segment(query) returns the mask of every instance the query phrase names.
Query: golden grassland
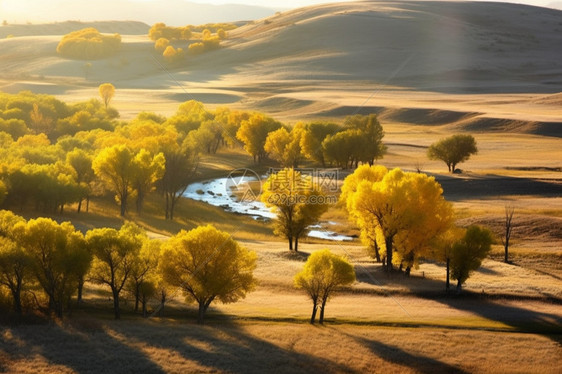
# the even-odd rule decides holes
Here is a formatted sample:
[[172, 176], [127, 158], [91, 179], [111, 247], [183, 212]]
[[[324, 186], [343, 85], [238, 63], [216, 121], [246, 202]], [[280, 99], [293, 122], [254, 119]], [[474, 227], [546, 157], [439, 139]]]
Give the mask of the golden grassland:
[[[562, 297], [561, 238], [548, 235], [560, 216], [560, 199], [555, 197], [527, 196], [492, 196], [488, 199], [457, 199], [454, 203], [461, 223], [481, 222], [497, 230], [507, 201], [517, 206], [516, 219], [524, 223], [514, 233], [511, 264], [503, 264], [501, 242], [496, 244], [491, 255], [466, 283], [464, 296], [444, 295], [444, 265], [435, 263], [422, 263], [408, 279], [399, 274], [389, 277], [367, 255], [358, 241], [344, 244], [308, 239], [301, 242], [301, 255], [289, 254], [286, 243], [274, 237], [269, 224], [191, 200], [180, 201], [174, 223], [163, 219], [161, 196], [151, 195], [142, 214], [129, 213], [128, 217], [142, 225], [155, 237], [164, 238], [181, 230], [212, 222], [258, 254], [258, 288], [244, 300], [228, 305], [212, 304], [206, 326], [195, 325], [195, 308], [184, 303], [180, 292], [176, 293], [162, 315], [144, 319], [131, 312], [132, 300], [125, 294], [123, 321], [113, 321], [108, 290], [87, 284], [84, 304], [72, 311], [72, 316], [61, 322], [40, 323], [32, 326], [2, 326], [0, 361], [3, 371], [20, 373], [43, 372], [217, 372], [221, 373], [296, 372], [422, 372], [558, 373], [561, 356], [562, 316], [560, 305]], [[352, 287], [341, 291], [326, 305], [326, 327], [308, 325], [311, 304], [305, 295], [293, 288], [292, 278], [302, 267], [309, 253], [326, 247], [349, 257], [356, 267], [357, 281]], [[94, 199], [89, 213], [75, 213], [69, 210], [57, 219], [70, 220], [81, 229], [102, 226], [118, 226], [123, 222], [116, 217], [118, 206], [108, 197]], [[200, 179], [222, 177], [237, 166], [252, 166], [251, 159], [238, 148], [203, 157]], [[453, 178], [486, 177], [488, 168], [495, 158], [494, 148], [487, 142], [514, 141], [510, 137], [497, 135], [480, 138], [481, 154], [465, 164], [472, 172]], [[424, 157], [425, 149], [390, 145], [388, 154], [380, 163], [408, 168], [404, 160]], [[339, 207], [333, 207], [321, 219], [338, 222], [338, 231], [350, 234], [357, 233]], [[420, 138], [406, 133], [401, 135], [393, 125], [387, 125], [387, 137], [403, 144], [415, 144]], [[557, 145], [546, 140], [541, 153], [533, 153], [535, 166], [543, 164]], [[427, 161], [428, 168], [442, 174], [444, 165]], [[518, 177], [543, 178], [536, 170], [527, 176], [523, 170]], [[544, 230], [538, 235], [525, 221]], [[530, 139], [528, 144], [539, 143], [540, 139]], [[154, 312], [157, 304], [152, 302], [150, 312]]]
[[4, 330], [0, 338], [4, 347], [4, 354], [20, 359], [3, 363], [4, 371], [21, 373], [54, 372], [64, 373], [123, 372], [185, 373], [190, 372], [213, 373], [261, 373], [265, 372], [288, 373], [358, 373], [377, 372], [400, 373], [468, 372], [541, 373], [558, 373], [561, 350], [559, 343], [547, 335], [457, 329], [343, 325], [320, 327], [294, 323], [226, 322], [204, 326], [164, 321], [135, 321], [105, 322], [77, 319], [70, 323], [22, 327]]

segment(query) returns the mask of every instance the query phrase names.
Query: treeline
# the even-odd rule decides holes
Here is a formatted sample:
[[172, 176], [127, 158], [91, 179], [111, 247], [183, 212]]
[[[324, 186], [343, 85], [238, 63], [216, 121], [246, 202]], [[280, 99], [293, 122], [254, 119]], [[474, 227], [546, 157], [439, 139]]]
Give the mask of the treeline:
[[91, 27], [72, 32], [64, 36], [57, 46], [56, 52], [64, 57], [77, 59], [88, 60], [103, 58], [113, 55], [121, 49], [121, 38], [120, 34], [116, 33], [112, 35], [105, 35], [100, 33], [97, 29]]
[[[298, 166], [306, 160], [325, 165], [350, 167], [361, 162], [370, 163], [383, 156], [382, 128], [374, 115], [348, 117], [343, 126], [333, 123], [300, 123], [291, 128], [261, 113], [231, 110], [225, 106], [209, 112], [200, 102], [189, 101], [180, 105], [176, 113], [168, 118], [152, 113], [143, 112], [131, 121], [120, 121], [116, 110], [95, 99], [70, 105], [50, 96], [23, 92], [16, 95], [0, 94], [0, 204], [7, 208], [19, 210], [29, 208], [48, 213], [63, 212], [67, 205], [76, 204], [79, 212], [86, 201], [86, 210], [91, 197], [111, 192], [120, 206], [120, 213], [123, 217], [129, 209], [129, 202], [134, 200], [136, 211], [140, 213], [147, 195], [155, 190], [164, 197], [162, 205], [166, 218], [173, 219], [176, 204], [188, 185], [193, 181], [201, 153], [215, 153], [222, 147], [241, 145], [260, 163], [269, 157], [286, 166]], [[336, 145], [343, 141], [350, 145], [338, 151]], [[107, 105], [109, 98], [101, 96]]]
[[[213, 300], [233, 302], [243, 297], [254, 288], [256, 282], [253, 276], [257, 256], [241, 246], [226, 233], [218, 230], [211, 226], [200, 227], [188, 232], [183, 231], [166, 241], [149, 239], [145, 231], [132, 223], [126, 223], [120, 229], [104, 228], [92, 229], [83, 234], [68, 222], [59, 223], [47, 218], [27, 220], [8, 211], [0, 211], [0, 296], [4, 300], [9, 299], [14, 313], [19, 317], [35, 310], [60, 318], [75, 305], [81, 303], [85, 284], [96, 284], [104, 286], [112, 295], [114, 317], [119, 320], [121, 313], [121, 300], [125, 293], [134, 299], [134, 312], [141, 311], [147, 317], [148, 304], [154, 302], [161, 313], [173, 290], [181, 288], [189, 300], [196, 301], [200, 307], [198, 321], [202, 323], [206, 311]], [[204, 269], [198, 266], [204, 261]], [[221, 244], [218, 252], [216, 242]]]
[[[149, 38], [155, 42], [154, 45], [155, 50], [162, 54], [166, 61], [171, 63], [183, 61], [187, 53], [193, 55], [197, 55], [220, 47], [220, 42], [227, 37], [227, 31], [237, 27], [233, 24], [211, 24], [196, 26], [189, 25], [181, 27], [176, 27], [168, 26], [163, 23], [155, 23], [149, 30], [148, 34]], [[177, 41], [190, 42], [180, 47]]]

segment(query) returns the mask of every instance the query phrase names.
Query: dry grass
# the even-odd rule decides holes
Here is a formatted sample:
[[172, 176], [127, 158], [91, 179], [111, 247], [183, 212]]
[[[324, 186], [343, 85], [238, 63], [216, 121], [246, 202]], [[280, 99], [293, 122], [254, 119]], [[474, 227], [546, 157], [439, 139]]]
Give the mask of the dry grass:
[[466, 372], [557, 373], [562, 352], [559, 343], [549, 337], [535, 334], [430, 328], [404, 328], [365, 326], [342, 326], [314, 327], [303, 324], [245, 322], [199, 326], [158, 321], [130, 321], [95, 323], [83, 320], [81, 324], [28, 326], [4, 329], [0, 337], [2, 352], [2, 370], [8, 373], [56, 372], [61, 373], [100, 373], [160, 372], [175, 373], [197, 372], [206, 373], [262, 373], [266, 372], [287, 373], [356, 373], [377, 372], [400, 373]]

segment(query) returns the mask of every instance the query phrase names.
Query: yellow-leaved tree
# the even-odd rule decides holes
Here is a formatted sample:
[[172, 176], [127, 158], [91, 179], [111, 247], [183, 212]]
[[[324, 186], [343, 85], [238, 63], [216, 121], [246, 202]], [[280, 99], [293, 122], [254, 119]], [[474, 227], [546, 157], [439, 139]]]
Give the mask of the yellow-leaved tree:
[[155, 183], [163, 177], [165, 169], [165, 160], [164, 155], [160, 153], [153, 155], [148, 151], [142, 148], [135, 156], [132, 162], [132, 172], [133, 176], [132, 183], [132, 187], [136, 194], [136, 207], [137, 213], [141, 213], [144, 200], [147, 193], [152, 191], [155, 187]]
[[355, 272], [353, 267], [346, 258], [331, 253], [328, 248], [311, 254], [304, 266], [303, 270], [296, 275], [294, 279], [295, 286], [304, 290], [312, 300], [313, 304], [313, 308], [310, 323], [314, 324], [318, 307], [320, 310], [319, 323], [323, 324], [324, 319], [325, 305], [334, 292], [339, 287], [351, 284], [355, 281]]
[[48, 309], [58, 317], [62, 317], [64, 309], [71, 297], [78, 288], [80, 279], [88, 271], [90, 258], [85, 245], [83, 235], [68, 222], [64, 222], [60, 224], [53, 220], [46, 218], [40, 218], [16, 224], [13, 229], [18, 240], [18, 244], [22, 246], [29, 257], [33, 274], [35, 278], [47, 297], [48, 301]]
[[22, 293], [26, 287], [31, 281], [31, 267], [30, 258], [24, 250], [17, 242], [17, 237], [13, 229], [17, 223], [26, 223], [23, 218], [14, 214], [10, 211], [2, 210], [0, 213], [0, 285], [7, 286], [12, 296], [13, 311], [19, 316], [22, 314], [22, 304], [21, 297]]
[[101, 98], [102, 98], [105, 108], [107, 109], [112, 98], [114, 97], [115, 93], [115, 87], [110, 83], [104, 83], [99, 86], [99, 93]]
[[424, 174], [405, 172], [397, 168], [389, 171], [379, 166], [372, 166], [370, 172], [366, 166], [358, 169], [358, 173], [367, 177], [351, 174], [344, 182], [341, 198], [353, 219], [361, 229], [367, 231], [366, 237], [374, 238], [376, 245], [384, 250], [386, 267], [388, 271], [392, 270], [394, 253], [398, 254], [396, 259], [399, 265], [406, 266], [406, 273], [416, 264], [420, 256], [429, 252], [432, 240], [451, 227], [453, 220], [453, 214], [451, 204], [444, 199], [442, 189], [435, 179]]
[[138, 263], [139, 252], [143, 245], [142, 236], [138, 235], [139, 229], [135, 224], [127, 223], [118, 230], [107, 228], [94, 229], [87, 232], [86, 237], [86, 242], [89, 249], [93, 254], [94, 258], [90, 275], [92, 282], [99, 284], [108, 286], [111, 290], [114, 307], [114, 313], [115, 319], [120, 319], [120, 294]]
[[236, 135], [237, 139], [244, 143], [244, 148], [249, 154], [253, 156], [255, 162], [261, 163], [267, 156], [267, 153], [264, 147], [269, 133], [278, 129], [281, 127], [281, 123], [260, 113], [253, 113], [247, 120], [243, 121]]
[[228, 233], [220, 231], [210, 225], [198, 227], [188, 232], [183, 230], [163, 244], [162, 257], [167, 260], [160, 262], [159, 267], [165, 281], [169, 284], [182, 289], [188, 301], [198, 303], [198, 323], [202, 324], [207, 310], [211, 303], [216, 300], [226, 303], [231, 303], [245, 297], [247, 293], [253, 290], [256, 284], [256, 280], [253, 275], [257, 258], [256, 254], [243, 247], [231, 237]]
[[276, 173], [272, 173], [264, 184], [261, 196], [261, 201], [277, 215], [274, 228], [274, 233], [287, 239], [289, 243], [289, 250], [293, 250], [298, 251], [298, 245], [299, 239], [307, 234], [309, 230], [309, 226], [317, 223], [318, 219], [328, 208], [331, 199], [325, 193], [313, 180], [312, 176], [304, 174], [299, 171], [292, 168], [286, 168]]
[[302, 156], [300, 143], [304, 132], [304, 124], [298, 123], [289, 131], [283, 127], [268, 134], [264, 147], [265, 152], [267, 152], [271, 158], [281, 163], [285, 167], [297, 167]]

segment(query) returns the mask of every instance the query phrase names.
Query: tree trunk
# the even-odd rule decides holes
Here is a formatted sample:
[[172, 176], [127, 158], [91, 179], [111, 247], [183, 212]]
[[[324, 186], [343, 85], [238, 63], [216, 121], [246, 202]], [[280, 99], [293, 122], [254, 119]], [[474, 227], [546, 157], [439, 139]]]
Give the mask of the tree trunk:
[[166, 293], [167, 292], [163, 291], [161, 293], [161, 303], [160, 308], [158, 312], [158, 314], [160, 317], [163, 316], [166, 300]]
[[322, 324], [323, 324], [324, 318], [325, 307], [327, 300], [327, 298], [323, 298], [322, 303], [320, 309], [319, 323]]
[[140, 285], [137, 281], [137, 283], [135, 286], [135, 301], [134, 312], [138, 312], [139, 308], [140, 290]]
[[298, 239], [300, 238], [296, 237], [295, 238], [295, 245], [294, 249], [295, 247], [295, 252], [298, 252]]
[[379, 263], [381, 262], [381, 256], [380, 258], [379, 248], [377, 243], [376, 240], [373, 240], [373, 244], [375, 256], [376, 262]]
[[143, 295], [142, 298], [142, 314], [145, 319], [147, 316], [147, 301], [145, 295]]
[[86, 212], [89, 212], [89, 207], [90, 199], [89, 195], [86, 199]]
[[121, 195], [120, 213], [121, 217], [124, 217], [126, 213], [127, 207], [128, 191], [124, 191]]
[[114, 313], [114, 315], [115, 319], [119, 320], [120, 318], [119, 296], [119, 292], [115, 289], [112, 290], [113, 295]]
[[289, 246], [289, 250], [292, 251], [293, 249], [293, 238], [291, 237], [288, 238]]
[[316, 323], [315, 322], [315, 321], [317, 310], [318, 305], [317, 304], [317, 300], [313, 300], [313, 308], [311, 317], [310, 322], [312, 324]]
[[457, 283], [456, 290], [457, 294], [460, 294], [462, 291], [462, 284], [460, 280], [458, 280]]
[[388, 273], [391, 273], [393, 269], [392, 261], [393, 251], [393, 237], [387, 237], [386, 239], [385, 237], [386, 251], [386, 268]]
[[168, 220], [169, 218], [169, 193], [167, 192], [165, 192], [165, 219]]
[[125, 216], [126, 210], [126, 205], [125, 201], [122, 200], [121, 202], [120, 209], [120, 216], [123, 217]]
[[407, 266], [405, 270], [405, 275], [406, 277], [410, 277], [411, 267], [409, 266]]
[[79, 303], [83, 302], [82, 301], [83, 287], [85, 282], [83, 277], [82, 276], [79, 280], [78, 284], [77, 301]]
[[144, 193], [140, 191], [138, 191], [138, 193], [136, 203], [136, 208], [137, 214], [141, 215], [140, 214], [142, 210], [142, 207], [144, 199]]
[[14, 305], [13, 305], [15, 313], [19, 316], [23, 315], [22, 314], [21, 294], [21, 285], [17, 285], [15, 289], [12, 289], [12, 294], [14, 302]]
[[446, 292], [449, 292], [450, 288], [450, 258], [447, 258], [446, 261]]
[[83, 199], [80, 199], [78, 203], [77, 209], [77, 213], [80, 213], [81, 212], [81, 208]]
[[205, 302], [199, 302], [198, 316], [197, 321], [198, 324], [204, 324], [204, 319], [205, 313], [207, 308]]

